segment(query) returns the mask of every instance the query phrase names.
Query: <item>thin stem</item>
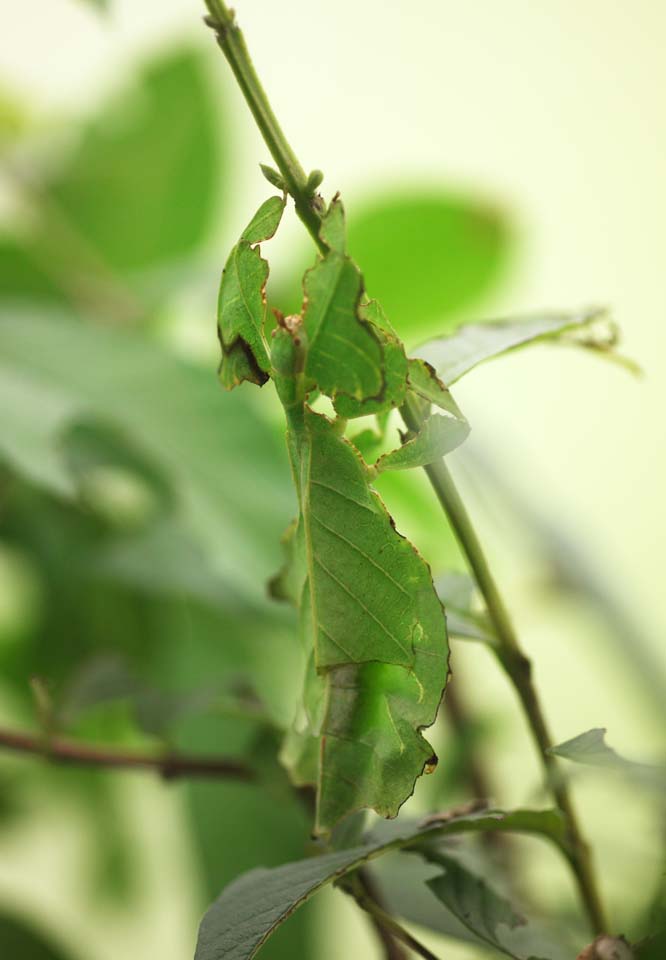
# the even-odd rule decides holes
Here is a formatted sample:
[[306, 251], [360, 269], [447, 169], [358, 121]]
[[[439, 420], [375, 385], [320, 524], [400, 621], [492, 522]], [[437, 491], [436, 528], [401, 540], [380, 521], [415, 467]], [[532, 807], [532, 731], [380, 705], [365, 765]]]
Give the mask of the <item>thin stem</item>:
[[[580, 832], [567, 787], [557, 775], [556, 761], [548, 752], [552, 742], [532, 680], [530, 662], [523, 653], [475, 532], [461, 499], [445, 464], [441, 462], [425, 468], [429, 479], [446, 513], [484, 596], [497, 638], [495, 654], [516, 689], [554, 796], [566, 820], [568, 832], [568, 855], [585, 909], [595, 933], [605, 932], [607, 927], [592, 868], [589, 850]], [[250, 109], [294, 201], [297, 212], [319, 249], [324, 252], [326, 247], [319, 235], [320, 217], [307, 194], [305, 174], [287, 141], [272, 110], [252, 64], [245, 42], [232, 14], [222, 0], [204, 0], [211, 16], [205, 20], [216, 32], [218, 42], [237, 80]], [[422, 421], [418, 411], [408, 400], [401, 411], [408, 427], [416, 431]]]
[[358, 874], [352, 874], [339, 883], [340, 887], [353, 897], [357, 903], [372, 919], [374, 924], [382, 928], [386, 934], [403, 943], [416, 954], [426, 960], [440, 960], [432, 952], [412, 936], [406, 929], [384, 910], [368, 892], [362, 879]]
[[[406, 955], [400, 943], [375, 916], [369, 913], [370, 919], [383, 949], [385, 960], [406, 960]], [[386, 912], [381, 894], [375, 881], [369, 870], [360, 867], [357, 873], [359, 884], [374, 904]]]
[[[567, 785], [558, 774], [556, 759], [548, 752], [553, 743], [533, 681], [530, 661], [524, 654], [488, 564], [476, 532], [446, 464], [443, 459], [425, 468], [432, 487], [446, 514], [478, 584], [494, 627], [497, 642], [493, 649], [498, 661], [510, 679], [518, 696], [543, 766], [550, 789], [566, 820], [568, 837], [569, 857], [581, 898], [595, 934], [608, 930], [592, 867], [590, 851], [582, 836]], [[415, 405], [408, 400], [400, 411], [410, 431], [419, 431], [422, 419]]]
[[69, 740], [57, 738], [44, 738], [7, 730], [0, 730], [0, 746], [13, 751], [42, 757], [58, 764], [136, 770], [153, 770], [166, 779], [175, 779], [181, 777], [214, 777], [235, 779], [249, 782], [255, 779], [254, 771], [243, 763], [229, 758], [188, 756], [173, 753], [160, 756], [92, 747]]
[[234, 15], [221, 0], [205, 0], [209, 13], [206, 22], [216, 33], [217, 41], [229, 64], [259, 129], [284, 180], [288, 191], [294, 201], [297, 212], [319, 249], [325, 253], [326, 247], [319, 235], [320, 219], [307, 190], [307, 176], [290, 146], [274, 113], [252, 63], [241, 31], [236, 24]]

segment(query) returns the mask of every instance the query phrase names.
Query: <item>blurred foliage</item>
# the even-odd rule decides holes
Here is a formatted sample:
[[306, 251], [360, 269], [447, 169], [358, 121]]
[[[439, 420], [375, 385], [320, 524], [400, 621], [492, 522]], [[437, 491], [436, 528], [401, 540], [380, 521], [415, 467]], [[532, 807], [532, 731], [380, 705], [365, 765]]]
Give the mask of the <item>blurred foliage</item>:
[[511, 246], [510, 231], [504, 214], [472, 197], [431, 189], [404, 193], [396, 189], [355, 205], [349, 219], [349, 251], [362, 266], [368, 291], [382, 303], [387, 315], [402, 337], [411, 342], [433, 333], [442, 334], [459, 323], [464, 311], [472, 307], [497, 284], [506, 266]]
[[15, 960], [73, 960], [73, 956], [69, 953], [49, 942], [44, 936], [25, 921], [2, 912], [0, 916], [0, 955]]
[[196, 253], [208, 234], [226, 171], [219, 141], [217, 100], [206, 82], [204, 62], [198, 52], [184, 48], [145, 63], [123, 94], [114, 97], [78, 129], [73, 125], [65, 149], [40, 151], [28, 165], [22, 157], [5, 157], [5, 168], [10, 174], [19, 198], [28, 206], [31, 216], [29, 226], [14, 234], [7, 230], [0, 237], [0, 286], [4, 297], [61, 302], [93, 310], [96, 316], [117, 320], [139, 320], [167, 294], [171, 285], [181, 277], [182, 261]]

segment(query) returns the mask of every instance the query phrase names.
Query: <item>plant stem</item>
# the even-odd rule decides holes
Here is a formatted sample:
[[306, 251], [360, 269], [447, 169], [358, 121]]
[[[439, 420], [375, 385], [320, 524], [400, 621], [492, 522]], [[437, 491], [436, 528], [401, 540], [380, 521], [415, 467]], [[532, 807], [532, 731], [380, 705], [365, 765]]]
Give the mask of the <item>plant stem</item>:
[[259, 129], [283, 178], [289, 193], [293, 198], [297, 212], [319, 249], [324, 252], [327, 248], [319, 236], [320, 219], [307, 192], [307, 176], [290, 146], [274, 113], [252, 63], [242, 33], [236, 24], [234, 15], [221, 0], [205, 0], [209, 13], [206, 22], [216, 33], [217, 41], [227, 60]]
[[357, 903], [372, 919], [374, 924], [391, 937], [403, 943], [424, 960], [439, 960], [436, 956], [415, 938], [400, 924], [381, 907], [368, 891], [365, 885], [365, 881], [356, 873], [344, 878], [339, 884], [342, 889], [353, 897]]
[[137, 770], [153, 770], [166, 779], [174, 779], [185, 776], [194, 777], [219, 777], [248, 781], [255, 780], [254, 770], [241, 762], [229, 758], [188, 756], [177, 754], [168, 754], [161, 756], [112, 750], [87, 746], [70, 740], [46, 738], [0, 729], [0, 746], [13, 751], [42, 757], [59, 764]]
[[[433, 488], [451, 524], [483, 594], [497, 637], [495, 655], [514, 686], [520, 700], [554, 797], [566, 820], [568, 832], [568, 856], [589, 921], [595, 933], [604, 933], [607, 927], [591, 864], [590, 852], [580, 832], [567, 787], [557, 775], [556, 761], [548, 752], [552, 742], [532, 679], [530, 662], [521, 649], [475, 531], [447, 468], [442, 461], [425, 468]], [[223, 0], [204, 0], [210, 14], [206, 21], [216, 32], [218, 42], [237, 80], [253, 116], [294, 201], [296, 210], [321, 252], [327, 248], [319, 236], [320, 216], [306, 190], [307, 179], [274, 114], [252, 64], [243, 36]], [[422, 421], [419, 412], [408, 399], [401, 412], [409, 429], [418, 430]]]
[[[567, 785], [558, 774], [556, 759], [548, 752], [553, 743], [532, 678], [531, 662], [524, 654], [489, 567], [478, 537], [444, 459], [425, 468], [432, 487], [449, 520], [484, 598], [489, 616], [494, 626], [497, 642], [493, 647], [493, 652], [515, 688], [546, 774], [547, 781], [555, 799], [566, 820], [568, 837], [568, 855], [582, 900], [594, 932], [598, 934], [608, 930], [593, 870], [589, 848], [582, 836]], [[417, 408], [408, 399], [400, 411], [410, 431], [419, 431], [422, 420]]]
[[[400, 943], [378, 918], [366, 910], [384, 951], [385, 960], [406, 960], [406, 955]], [[370, 900], [385, 913], [385, 909], [380, 892], [369, 870], [360, 868], [355, 875], [358, 879], [359, 889], [362, 889]], [[363, 904], [359, 904], [363, 909]]]

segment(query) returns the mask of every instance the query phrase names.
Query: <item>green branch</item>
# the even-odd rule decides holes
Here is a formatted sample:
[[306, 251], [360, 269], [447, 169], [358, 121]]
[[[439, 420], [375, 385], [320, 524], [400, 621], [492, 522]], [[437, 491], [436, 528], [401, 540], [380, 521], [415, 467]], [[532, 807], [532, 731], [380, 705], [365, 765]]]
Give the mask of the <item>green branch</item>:
[[[425, 468], [429, 479], [465, 553], [485, 600], [498, 640], [495, 653], [517, 692], [554, 796], [566, 819], [568, 838], [567, 853], [590, 924], [596, 933], [604, 932], [607, 927], [592, 868], [589, 851], [580, 831], [567, 787], [556, 774], [556, 761], [547, 752], [552, 743], [532, 679], [530, 662], [522, 652], [475, 531], [447, 468], [443, 461]], [[221, 0], [205, 0], [209, 13], [206, 23], [214, 29], [218, 41], [292, 198], [297, 212], [320, 251], [325, 252], [326, 246], [319, 235], [320, 217], [308, 189], [308, 178], [293, 152], [274, 114], [252, 64], [244, 39], [232, 13]], [[422, 420], [409, 400], [401, 410], [408, 428], [417, 431]]]

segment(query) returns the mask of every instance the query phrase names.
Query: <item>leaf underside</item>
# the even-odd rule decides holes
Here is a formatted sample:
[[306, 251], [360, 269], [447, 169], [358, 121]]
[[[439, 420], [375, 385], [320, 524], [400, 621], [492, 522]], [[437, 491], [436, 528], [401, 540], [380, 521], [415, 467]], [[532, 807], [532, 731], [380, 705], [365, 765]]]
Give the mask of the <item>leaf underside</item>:
[[592, 350], [620, 363], [636, 374], [638, 369], [634, 362], [615, 352], [619, 332], [603, 310], [595, 308], [577, 313], [548, 313], [489, 322], [465, 324], [448, 336], [431, 340], [419, 348], [419, 352], [436, 370], [439, 376], [450, 385], [481, 363], [532, 344], [554, 342], [576, 345]]
[[492, 947], [517, 960], [524, 960], [524, 955], [520, 955], [504, 945], [498, 929], [503, 926], [510, 930], [527, 923], [524, 918], [515, 913], [510, 903], [496, 892], [480, 877], [471, 872], [465, 865], [453, 857], [437, 851], [430, 851], [425, 855], [428, 861], [441, 867], [443, 872], [427, 881], [427, 885], [441, 902], [473, 933]]
[[220, 380], [225, 389], [231, 389], [246, 380], [261, 385], [269, 379], [270, 361], [264, 337], [264, 323], [266, 310], [265, 289], [269, 271], [268, 263], [262, 258], [257, 244], [271, 238], [277, 230], [285, 205], [284, 197], [270, 197], [259, 209], [230, 253], [223, 272], [218, 301], [218, 334], [222, 350], [222, 359], [219, 371]]
[[639, 785], [662, 793], [666, 793], [666, 765], [643, 763], [624, 758], [605, 742], [606, 728], [593, 728], [563, 743], [550, 748], [549, 753], [573, 762], [612, 771], [622, 775]]

